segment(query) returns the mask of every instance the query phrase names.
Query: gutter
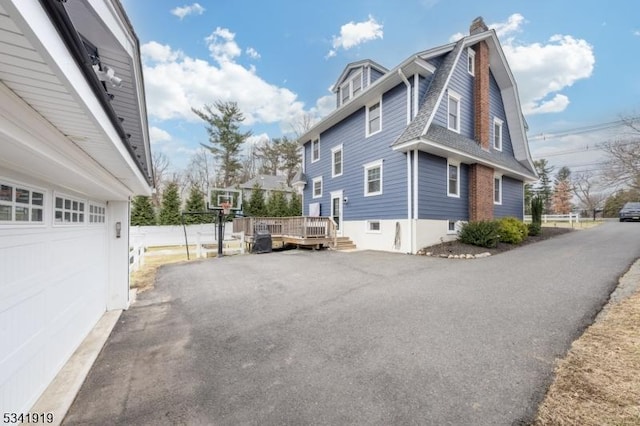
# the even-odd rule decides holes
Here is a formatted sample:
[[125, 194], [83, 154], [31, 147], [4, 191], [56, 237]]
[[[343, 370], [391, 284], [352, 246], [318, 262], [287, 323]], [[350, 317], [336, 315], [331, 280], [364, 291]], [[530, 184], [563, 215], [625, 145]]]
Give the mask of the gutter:
[[111, 123], [116, 130], [123, 144], [149, 186], [153, 186], [150, 173], [144, 169], [138, 160], [135, 152], [132, 147], [127, 141], [128, 139], [125, 131], [118, 117], [106, 95], [105, 90], [101, 83], [98, 79], [89, 61], [89, 58], [77, 32], [64, 7], [64, 2], [56, 0], [40, 0], [41, 4], [63, 40], [80, 69], [85, 76], [86, 80], [109, 118]]

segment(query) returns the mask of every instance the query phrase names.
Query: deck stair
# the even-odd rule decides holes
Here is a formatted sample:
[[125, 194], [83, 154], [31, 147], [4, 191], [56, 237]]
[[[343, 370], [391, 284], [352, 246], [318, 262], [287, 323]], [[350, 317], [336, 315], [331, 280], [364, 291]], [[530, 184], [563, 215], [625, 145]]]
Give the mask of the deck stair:
[[337, 243], [335, 249], [338, 250], [353, 250], [357, 248], [356, 246], [349, 237], [341, 236], [343, 237], [337, 237]]

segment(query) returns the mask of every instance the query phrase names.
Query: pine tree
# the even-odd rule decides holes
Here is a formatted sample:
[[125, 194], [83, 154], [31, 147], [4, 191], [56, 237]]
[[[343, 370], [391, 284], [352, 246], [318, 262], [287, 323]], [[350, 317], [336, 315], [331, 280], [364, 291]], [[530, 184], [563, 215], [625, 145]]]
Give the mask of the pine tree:
[[[202, 212], [206, 210], [204, 195], [198, 188], [198, 187], [194, 185], [190, 188], [189, 197], [186, 202], [185, 207], [185, 213], [192, 212]], [[204, 214], [193, 215], [185, 214], [184, 219], [185, 223], [190, 224], [195, 224], [208, 223], [212, 222], [211, 215], [202, 215]]]
[[302, 207], [301, 198], [298, 193], [295, 190], [291, 195], [288, 205], [288, 216], [301, 216], [302, 214]]
[[222, 177], [222, 184], [225, 188], [231, 186], [236, 180], [242, 166], [240, 159], [242, 145], [251, 134], [251, 132], [242, 133], [239, 131], [240, 125], [245, 119], [236, 102], [226, 102], [216, 101], [213, 106], [209, 105], [204, 105], [204, 111], [192, 108], [192, 111], [207, 123], [206, 127], [208, 132], [210, 145], [202, 145], [211, 151], [220, 166]]
[[159, 225], [180, 225], [181, 223], [180, 207], [181, 203], [178, 191], [178, 186], [175, 182], [171, 182], [166, 188], [163, 193], [160, 213], [159, 216]]
[[266, 204], [267, 210], [267, 216], [272, 217], [283, 217], [288, 215], [288, 204], [285, 196], [282, 191], [272, 191], [272, 192]]
[[150, 198], [146, 196], [135, 196], [132, 202], [131, 218], [130, 221], [131, 226], [149, 226], [156, 225], [156, 217]]
[[266, 216], [267, 212], [265, 200], [264, 193], [260, 184], [256, 183], [253, 188], [249, 200], [245, 204], [245, 215], [257, 217], [262, 216]]
[[540, 197], [543, 203], [544, 210], [544, 214], [549, 214], [551, 211], [552, 204], [551, 200], [553, 191], [552, 188], [550, 175], [553, 171], [554, 167], [549, 165], [547, 159], [542, 159], [534, 161], [534, 165], [539, 176], [538, 182], [535, 188], [535, 192], [538, 197]]

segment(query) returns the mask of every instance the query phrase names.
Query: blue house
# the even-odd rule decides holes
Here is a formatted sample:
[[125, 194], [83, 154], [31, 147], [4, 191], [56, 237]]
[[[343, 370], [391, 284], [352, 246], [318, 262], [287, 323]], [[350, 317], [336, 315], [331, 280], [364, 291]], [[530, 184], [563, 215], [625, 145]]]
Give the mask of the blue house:
[[303, 146], [303, 173], [295, 185], [303, 188], [303, 215], [331, 216], [338, 225], [339, 235], [350, 237], [359, 248], [414, 253], [424, 246], [455, 238], [460, 222], [492, 219], [507, 216], [524, 217], [524, 183], [537, 179], [530, 153], [516, 83], [495, 32], [488, 29], [481, 17], [472, 22], [469, 35], [456, 42], [417, 53], [390, 70], [368, 59], [348, 64], [333, 87], [338, 108], [298, 139]]

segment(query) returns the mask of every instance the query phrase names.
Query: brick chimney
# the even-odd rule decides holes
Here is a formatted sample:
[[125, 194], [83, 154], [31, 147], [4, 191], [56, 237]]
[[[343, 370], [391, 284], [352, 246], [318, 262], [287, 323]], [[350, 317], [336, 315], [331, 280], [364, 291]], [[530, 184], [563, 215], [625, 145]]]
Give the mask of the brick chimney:
[[[475, 50], [474, 79], [474, 140], [486, 151], [490, 150], [491, 131], [490, 110], [490, 83], [489, 50], [488, 44], [483, 40], [471, 47]], [[480, 164], [471, 164], [469, 171], [469, 220], [474, 221], [492, 219], [494, 206], [493, 199], [494, 169]], [[481, 17], [477, 17], [470, 25], [470, 35], [478, 34], [489, 30]]]

